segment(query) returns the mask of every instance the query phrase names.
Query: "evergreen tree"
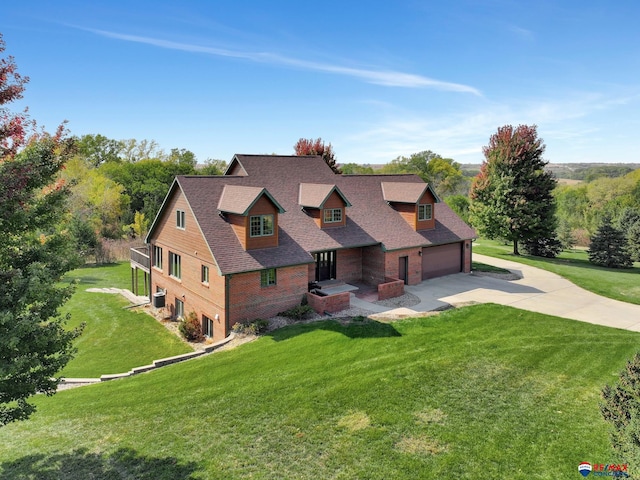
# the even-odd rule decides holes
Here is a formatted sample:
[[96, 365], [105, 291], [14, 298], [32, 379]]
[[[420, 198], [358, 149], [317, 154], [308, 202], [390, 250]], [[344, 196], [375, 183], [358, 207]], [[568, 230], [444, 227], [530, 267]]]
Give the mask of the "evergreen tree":
[[498, 132], [491, 136], [489, 143], [483, 150], [485, 158], [478, 176], [474, 179], [471, 189], [470, 219], [481, 234], [491, 239], [500, 238], [513, 242], [513, 254], [519, 255], [518, 244], [523, 241], [543, 242], [547, 239], [555, 238], [556, 223], [555, 212], [555, 201], [552, 194], [557, 182], [550, 172], [545, 170], [546, 162], [542, 157], [545, 148], [542, 139], [538, 138], [535, 126], [520, 125], [516, 128], [509, 125], [498, 128]]
[[627, 248], [627, 243], [623, 233], [612, 225], [610, 216], [606, 215], [603, 219], [597, 231], [591, 238], [590, 246], [588, 251], [589, 261], [597, 265], [610, 268], [628, 268], [633, 264]]

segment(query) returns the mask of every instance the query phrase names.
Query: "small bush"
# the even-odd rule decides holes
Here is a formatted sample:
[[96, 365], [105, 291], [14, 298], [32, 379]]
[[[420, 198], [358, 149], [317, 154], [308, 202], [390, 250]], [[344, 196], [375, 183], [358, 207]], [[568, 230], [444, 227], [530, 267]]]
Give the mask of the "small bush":
[[269, 324], [268, 320], [258, 319], [250, 322], [238, 322], [232, 326], [232, 331], [237, 334], [254, 335], [258, 335], [263, 333], [267, 331]]
[[308, 317], [314, 310], [310, 305], [306, 304], [307, 305], [299, 305], [283, 312], [279, 313], [279, 315], [296, 320], [301, 320]]
[[636, 353], [632, 359], [627, 361], [626, 368], [620, 373], [618, 381], [614, 386], [606, 385], [602, 391], [602, 402], [599, 407], [603, 418], [612, 426], [610, 436], [612, 445], [618, 455], [631, 465], [638, 465], [640, 461], [640, 444], [638, 440], [638, 436], [640, 421], [640, 354]]
[[204, 338], [201, 325], [195, 312], [190, 312], [186, 318], [181, 320], [178, 326], [178, 329], [182, 336], [188, 341], [194, 342], [198, 342], [203, 341]]

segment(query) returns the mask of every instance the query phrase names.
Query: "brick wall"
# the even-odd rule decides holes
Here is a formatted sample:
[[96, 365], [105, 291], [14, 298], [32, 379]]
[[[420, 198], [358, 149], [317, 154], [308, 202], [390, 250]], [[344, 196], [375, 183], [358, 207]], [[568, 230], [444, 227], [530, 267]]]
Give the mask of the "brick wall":
[[385, 255], [380, 246], [371, 246], [362, 248], [362, 281], [371, 285], [376, 285], [385, 281]]
[[404, 294], [404, 281], [402, 280], [388, 278], [385, 283], [378, 284], [378, 300], [386, 300], [386, 299], [398, 297]]
[[358, 282], [362, 280], [362, 265], [363, 253], [361, 248], [354, 248], [352, 249], [347, 249], [337, 250], [336, 277], [339, 280], [346, 282]]
[[238, 321], [254, 320], [260, 318], [268, 318], [276, 315], [281, 312], [300, 304], [308, 288], [308, 266], [304, 265], [276, 269], [276, 285], [266, 287], [262, 287], [260, 281], [260, 271], [232, 275], [229, 281], [229, 327]]
[[[408, 285], [415, 285], [421, 283], [422, 279], [422, 265], [421, 248], [417, 247], [414, 248], [384, 252], [384, 277], [399, 278], [399, 257], [408, 256]], [[380, 283], [384, 281], [383, 277]]]
[[344, 292], [332, 295], [322, 296], [307, 292], [307, 300], [309, 305], [318, 313], [322, 314], [326, 312], [334, 313], [350, 308], [350, 292]]

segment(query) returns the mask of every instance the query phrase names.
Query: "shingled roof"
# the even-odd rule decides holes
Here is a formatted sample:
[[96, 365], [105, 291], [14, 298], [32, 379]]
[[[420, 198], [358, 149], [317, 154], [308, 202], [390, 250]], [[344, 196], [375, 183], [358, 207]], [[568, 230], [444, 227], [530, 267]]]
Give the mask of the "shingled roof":
[[[407, 191], [424, 191], [426, 185], [417, 175], [336, 175], [320, 156], [235, 155], [228, 171], [242, 174], [217, 176], [178, 176], [169, 195], [178, 188], [182, 191], [212, 252], [222, 275], [314, 262], [312, 253], [320, 251], [378, 245], [387, 250], [443, 244], [474, 238], [476, 232], [467, 225], [444, 203], [434, 205], [435, 229], [417, 232], [386, 202], [382, 187], [383, 182], [404, 184]], [[218, 212], [220, 204], [230, 209], [228, 194], [240, 194], [243, 203], [234, 210], [243, 210], [252, 195], [267, 191], [286, 213], [279, 214], [279, 243], [277, 247], [244, 251], [231, 226]], [[333, 186], [351, 205], [347, 212], [346, 226], [322, 230], [301, 207], [300, 188], [302, 184], [324, 185], [314, 190], [308, 203], [317, 204], [324, 193], [333, 191]]]
[[320, 209], [332, 193], [335, 192], [341, 197], [346, 206], [351, 207], [350, 203], [344, 195], [336, 185], [324, 184], [317, 184], [301, 183], [299, 189], [299, 203], [302, 207], [306, 207]]

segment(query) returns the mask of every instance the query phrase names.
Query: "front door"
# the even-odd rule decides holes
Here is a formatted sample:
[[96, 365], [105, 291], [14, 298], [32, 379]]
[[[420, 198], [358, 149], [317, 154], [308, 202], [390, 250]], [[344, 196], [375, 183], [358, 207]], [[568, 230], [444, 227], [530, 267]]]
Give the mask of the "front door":
[[336, 278], [336, 250], [321, 252], [314, 254], [316, 263], [316, 281], [320, 282], [322, 281], [334, 279]]

